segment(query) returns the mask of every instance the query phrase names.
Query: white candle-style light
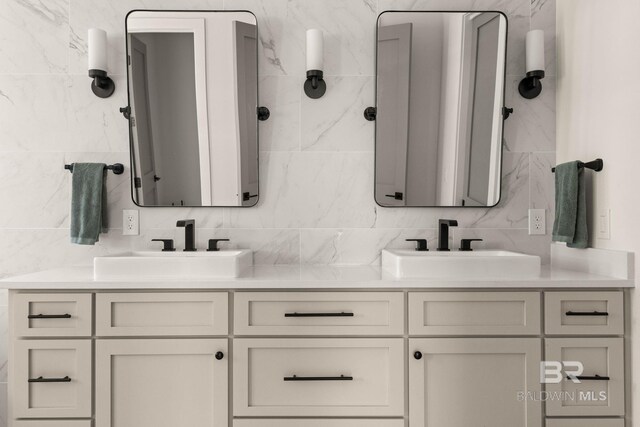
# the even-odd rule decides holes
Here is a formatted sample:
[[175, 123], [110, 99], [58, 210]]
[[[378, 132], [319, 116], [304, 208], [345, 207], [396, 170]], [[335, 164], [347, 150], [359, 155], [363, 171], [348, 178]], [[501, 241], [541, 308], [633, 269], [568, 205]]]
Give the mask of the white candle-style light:
[[98, 28], [92, 28], [88, 30], [88, 38], [87, 42], [88, 48], [88, 71], [89, 75], [93, 80], [91, 87], [94, 94], [99, 97], [106, 98], [112, 95], [115, 89], [115, 85], [112, 79], [107, 76], [107, 32]]
[[519, 83], [519, 91], [522, 96], [528, 99], [536, 98], [542, 92], [542, 83], [539, 81], [545, 77], [545, 59], [544, 30], [530, 30], [526, 36], [526, 77]]
[[318, 29], [309, 29], [306, 33], [306, 61], [307, 79], [304, 85], [305, 93], [311, 98], [316, 99], [322, 97], [326, 91], [326, 84], [323, 79], [324, 57], [324, 39], [323, 32]]

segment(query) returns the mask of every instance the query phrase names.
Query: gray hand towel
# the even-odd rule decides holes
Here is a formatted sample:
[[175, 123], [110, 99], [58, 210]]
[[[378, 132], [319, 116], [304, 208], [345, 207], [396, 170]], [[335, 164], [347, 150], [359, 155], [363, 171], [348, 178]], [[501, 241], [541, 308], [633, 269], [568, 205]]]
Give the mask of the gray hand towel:
[[584, 183], [583, 168], [579, 168], [577, 160], [559, 165], [555, 167], [555, 219], [553, 227], [552, 237], [553, 241], [562, 242], [566, 242], [568, 247], [577, 248], [587, 248], [588, 242], [586, 192]]
[[105, 164], [99, 163], [73, 163], [72, 186], [71, 220], [70, 229], [72, 243], [84, 245], [94, 245], [99, 239], [99, 233], [107, 231], [106, 212]]

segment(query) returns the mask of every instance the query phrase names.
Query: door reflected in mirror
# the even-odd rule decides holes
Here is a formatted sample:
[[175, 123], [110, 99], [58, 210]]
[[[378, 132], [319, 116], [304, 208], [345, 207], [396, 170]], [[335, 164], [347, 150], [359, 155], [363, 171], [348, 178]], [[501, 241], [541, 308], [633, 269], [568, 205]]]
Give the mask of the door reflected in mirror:
[[141, 206], [253, 206], [258, 198], [257, 59], [257, 26], [254, 14], [246, 12], [131, 11], [126, 19], [130, 118], [130, 138], [132, 169], [132, 192], [134, 201]]
[[501, 186], [503, 117], [507, 29], [507, 18], [499, 12], [384, 12], [379, 16], [377, 29], [376, 90], [376, 134], [375, 199], [380, 206], [493, 206], [499, 202]]

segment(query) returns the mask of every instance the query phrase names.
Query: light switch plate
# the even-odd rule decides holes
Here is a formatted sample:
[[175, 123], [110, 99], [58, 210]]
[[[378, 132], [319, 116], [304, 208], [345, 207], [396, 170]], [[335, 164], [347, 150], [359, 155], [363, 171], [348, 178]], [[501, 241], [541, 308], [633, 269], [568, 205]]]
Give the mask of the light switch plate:
[[123, 210], [123, 230], [122, 235], [139, 235], [139, 210]]
[[610, 213], [610, 209], [603, 209], [599, 211], [597, 221], [597, 236], [599, 239], [608, 240], [611, 238], [610, 227], [611, 217]]
[[546, 235], [546, 209], [529, 209], [529, 235]]

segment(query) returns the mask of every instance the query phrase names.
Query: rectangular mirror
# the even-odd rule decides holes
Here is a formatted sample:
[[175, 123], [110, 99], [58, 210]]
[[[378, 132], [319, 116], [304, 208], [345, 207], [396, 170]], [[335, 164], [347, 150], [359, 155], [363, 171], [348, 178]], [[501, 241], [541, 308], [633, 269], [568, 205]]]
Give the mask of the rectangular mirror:
[[375, 197], [378, 204], [385, 207], [494, 206], [500, 200], [501, 181], [503, 118], [506, 55], [507, 19], [501, 12], [402, 12], [388, 11], [379, 16], [377, 30], [376, 86]]
[[258, 135], [257, 24], [254, 14], [244, 11], [149, 11], [137, 10], [129, 13], [126, 20], [130, 129], [132, 192], [134, 202], [140, 206], [254, 206], [258, 199]]

